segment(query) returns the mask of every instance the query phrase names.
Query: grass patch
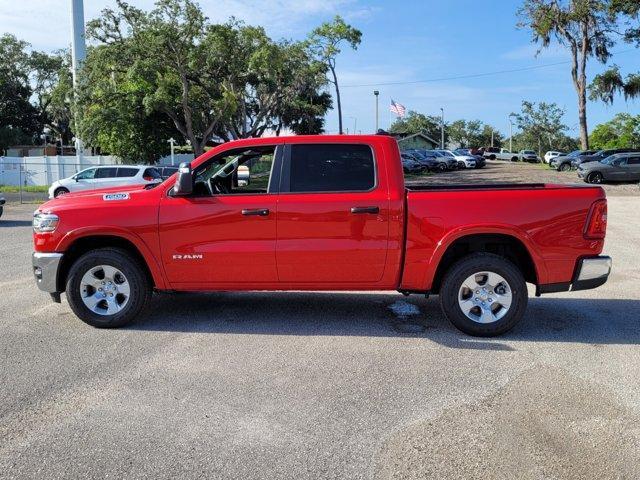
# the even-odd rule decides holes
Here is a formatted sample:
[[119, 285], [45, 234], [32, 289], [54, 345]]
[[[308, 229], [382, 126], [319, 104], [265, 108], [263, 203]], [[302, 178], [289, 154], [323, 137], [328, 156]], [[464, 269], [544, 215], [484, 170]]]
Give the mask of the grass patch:
[[47, 193], [49, 186], [25, 186], [19, 187], [21, 186], [7, 185], [0, 185], [0, 191], [7, 193], [19, 193], [22, 188], [22, 192], [35, 193]]

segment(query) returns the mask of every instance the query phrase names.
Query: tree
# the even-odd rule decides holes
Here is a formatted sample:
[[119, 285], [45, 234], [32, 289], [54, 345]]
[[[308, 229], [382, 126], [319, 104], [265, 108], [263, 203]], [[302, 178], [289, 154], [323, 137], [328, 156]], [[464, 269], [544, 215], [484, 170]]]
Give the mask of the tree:
[[502, 134], [490, 125], [485, 124], [479, 120], [458, 120], [451, 123], [447, 128], [449, 134], [449, 138], [451, 142], [458, 144], [462, 147], [479, 147], [492, 145], [492, 136], [493, 138], [493, 145], [498, 147], [502, 146], [503, 140]]
[[[167, 130], [174, 130], [192, 145], [195, 155], [200, 155], [212, 138], [232, 139], [259, 136], [269, 129], [279, 130], [290, 126], [301, 131], [319, 132], [322, 128], [322, 118], [330, 105], [330, 99], [318, 91], [326, 84], [326, 67], [311, 58], [305, 44], [271, 40], [262, 28], [247, 26], [233, 19], [225, 24], [210, 24], [198, 6], [190, 0], [159, 0], [152, 11], [146, 12], [117, 0], [115, 10], [105, 9], [100, 18], [88, 23], [87, 36], [98, 44], [89, 50], [84, 74], [82, 108], [84, 134], [108, 148], [114, 148], [116, 137], [109, 119], [117, 117], [136, 142], [146, 137], [149, 144], [159, 145], [159, 133], [166, 135]], [[149, 122], [164, 119], [163, 128], [155, 132]], [[103, 105], [110, 114], [99, 112]], [[125, 113], [118, 118], [119, 109]]]
[[[441, 120], [439, 117], [429, 116], [413, 111], [409, 111], [405, 117], [399, 118], [396, 119], [389, 129], [389, 133], [410, 135], [413, 134], [422, 133], [435, 140], [439, 139], [441, 134]], [[448, 128], [445, 128], [445, 135], [447, 132]]]
[[590, 58], [594, 58], [602, 63], [606, 63], [611, 56], [610, 49], [615, 42], [617, 22], [616, 17], [611, 15], [610, 4], [611, 0], [526, 0], [519, 13], [522, 19], [521, 26], [531, 29], [534, 42], [540, 45], [541, 49], [549, 46], [554, 39], [571, 52], [571, 75], [578, 99], [578, 112], [581, 144], [583, 149], [588, 149], [589, 144], [587, 118], [587, 65]]
[[59, 51], [52, 54], [41, 52], [32, 52], [29, 59], [30, 71], [30, 79], [35, 99], [35, 106], [38, 112], [38, 120], [42, 130], [47, 130], [58, 138], [62, 145], [71, 143], [72, 134], [71, 128], [72, 118], [72, 106], [73, 90], [70, 55], [68, 51]]
[[514, 140], [520, 149], [526, 149], [537, 148], [539, 155], [543, 154], [543, 148], [554, 149], [560, 149], [560, 144], [567, 144], [566, 136], [563, 132], [568, 128], [563, 122], [565, 111], [556, 104], [552, 103], [541, 102], [537, 105], [535, 102], [523, 101], [521, 112], [512, 114], [515, 120], [516, 125], [521, 132], [516, 140], [516, 136], [514, 136]]
[[[609, 69], [602, 73], [595, 76], [589, 88], [591, 100], [599, 100], [609, 104], [613, 104], [614, 98], [617, 94], [623, 94], [626, 99], [640, 97], [640, 73], [629, 73], [624, 79], [620, 71], [620, 68], [616, 65], [612, 65]], [[609, 7], [610, 16], [620, 23], [626, 23], [627, 27], [624, 33], [624, 40], [628, 43], [634, 43], [640, 47], [640, 27], [634, 27], [630, 26], [630, 21], [637, 20], [640, 16], [640, 2], [633, 0], [611, 0]]]
[[12, 144], [30, 142], [38, 133], [38, 116], [36, 108], [29, 102], [33, 92], [29, 80], [30, 65], [27, 50], [28, 44], [9, 34], [5, 34], [0, 37], [0, 153]]
[[309, 37], [309, 47], [317, 56], [330, 70], [332, 77], [331, 81], [334, 85], [336, 93], [336, 99], [338, 111], [339, 129], [339, 133], [343, 134], [343, 128], [341, 102], [339, 86], [336, 71], [336, 59], [341, 51], [341, 45], [344, 41], [355, 50], [361, 42], [362, 35], [360, 31], [349, 25], [340, 17], [340, 16], [336, 16], [332, 23], [325, 23], [313, 30]]
[[593, 148], [602, 149], [627, 148], [640, 148], [640, 115], [634, 116], [627, 113], [619, 113], [610, 121], [596, 126], [593, 131], [590, 137], [590, 141]]

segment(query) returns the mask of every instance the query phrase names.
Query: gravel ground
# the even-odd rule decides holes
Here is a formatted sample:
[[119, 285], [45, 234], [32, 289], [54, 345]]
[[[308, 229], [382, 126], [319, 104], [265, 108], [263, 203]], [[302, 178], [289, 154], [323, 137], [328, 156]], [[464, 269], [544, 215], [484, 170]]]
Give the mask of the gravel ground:
[[249, 478], [254, 479], [383, 478], [507, 478], [530, 479], [636, 478], [640, 467], [640, 330], [638, 326], [640, 266], [636, 246], [640, 244], [639, 199], [613, 197], [609, 205], [610, 228], [605, 251], [614, 257], [614, 273], [606, 285], [596, 290], [532, 298], [524, 321], [507, 335], [494, 339], [473, 339], [458, 332], [443, 319], [436, 298], [406, 297], [391, 293], [237, 293], [157, 295], [147, 318], [128, 328], [114, 331], [92, 329], [73, 317], [66, 303], [54, 304], [34, 286], [30, 270], [30, 205], [8, 205], [0, 227], [0, 478]]
[[[539, 183], [574, 184], [586, 185], [583, 181], [578, 178], [576, 171], [560, 172], [550, 168], [545, 164], [537, 164], [517, 162], [489, 161], [483, 169], [461, 170], [436, 174], [426, 177], [410, 177], [407, 181], [408, 186], [413, 183], [432, 184], [464, 183], [469, 184], [504, 183]], [[608, 196], [640, 196], [640, 189], [638, 182], [633, 183], [602, 184]]]

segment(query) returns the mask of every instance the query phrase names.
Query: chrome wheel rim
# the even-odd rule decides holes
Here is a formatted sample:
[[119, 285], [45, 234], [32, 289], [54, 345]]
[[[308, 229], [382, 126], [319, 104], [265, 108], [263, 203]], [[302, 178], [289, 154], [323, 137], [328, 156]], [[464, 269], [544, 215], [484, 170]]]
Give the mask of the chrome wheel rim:
[[462, 284], [458, 294], [458, 304], [465, 316], [476, 323], [487, 324], [496, 322], [503, 318], [508, 312], [511, 306], [513, 297], [511, 287], [504, 277], [494, 272], [486, 271], [481, 271], [469, 276]]
[[92, 268], [85, 273], [80, 282], [80, 292], [82, 300], [85, 306], [94, 313], [105, 316], [117, 314], [127, 305], [130, 297], [130, 285], [125, 275], [118, 269], [112, 266], [106, 265], [99, 265]]

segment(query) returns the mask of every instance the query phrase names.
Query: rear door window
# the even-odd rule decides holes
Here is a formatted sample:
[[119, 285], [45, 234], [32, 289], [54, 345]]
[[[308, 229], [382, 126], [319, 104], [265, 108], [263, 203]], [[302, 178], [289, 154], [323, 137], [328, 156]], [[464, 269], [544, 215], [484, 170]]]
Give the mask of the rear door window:
[[137, 168], [123, 167], [118, 167], [117, 177], [133, 177], [138, 173], [138, 169]]
[[115, 167], [106, 167], [104, 168], [98, 168], [95, 175], [95, 178], [98, 179], [115, 178], [117, 173], [117, 168]]
[[294, 192], [349, 192], [368, 191], [374, 188], [376, 181], [374, 161], [372, 150], [368, 145], [348, 144], [324, 144], [320, 145], [311, 144], [307, 145], [291, 145], [289, 191]]

